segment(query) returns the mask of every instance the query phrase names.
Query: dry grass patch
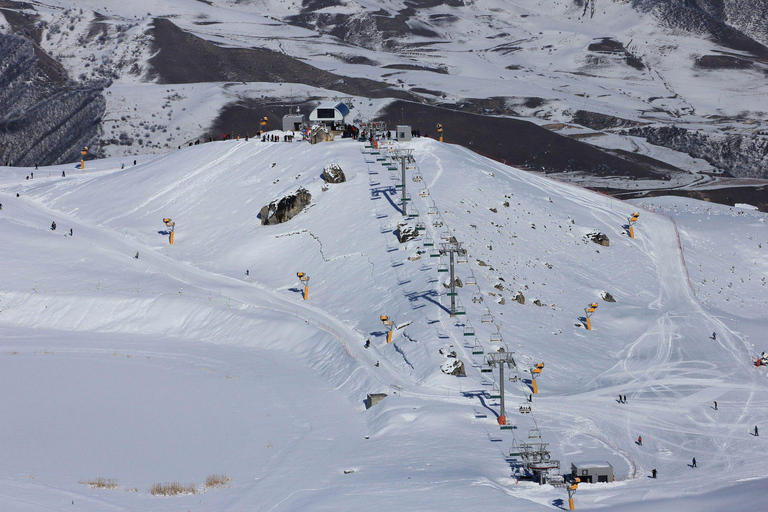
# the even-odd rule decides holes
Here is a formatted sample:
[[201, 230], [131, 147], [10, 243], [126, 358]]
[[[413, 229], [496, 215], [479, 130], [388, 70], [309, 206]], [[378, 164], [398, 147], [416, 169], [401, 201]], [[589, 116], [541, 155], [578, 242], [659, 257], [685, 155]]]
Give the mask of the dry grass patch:
[[151, 486], [149, 490], [149, 493], [155, 496], [173, 496], [183, 494], [197, 494], [198, 490], [196, 484], [192, 483], [185, 485], [181, 484], [178, 482], [167, 482], [165, 483], [156, 483]]
[[114, 489], [118, 488], [117, 480], [115, 479], [96, 478], [92, 480], [86, 481], [80, 481], [80, 484], [89, 486], [93, 488], [104, 489]]

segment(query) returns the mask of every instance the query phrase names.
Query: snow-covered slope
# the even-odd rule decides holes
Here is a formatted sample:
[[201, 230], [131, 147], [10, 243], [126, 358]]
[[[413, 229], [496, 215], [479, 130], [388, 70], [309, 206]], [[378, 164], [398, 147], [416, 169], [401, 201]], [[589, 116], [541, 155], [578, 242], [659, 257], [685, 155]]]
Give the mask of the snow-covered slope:
[[[537, 428], [566, 473], [575, 460], [607, 460], [615, 467], [616, 483], [579, 486], [578, 508], [670, 509], [738, 499], [732, 510], [759, 510], [766, 466], [759, 454], [763, 442], [746, 431], [766, 421], [765, 376], [749, 362], [762, 325], [758, 311], [733, 306], [742, 299], [757, 307], [767, 299], [759, 280], [765, 215], [749, 212], [749, 237], [731, 239], [734, 218], [690, 205], [675, 223], [662, 213], [677, 202], [642, 203], [634, 240], [623, 227], [636, 206], [495, 163], [456, 146], [420, 139], [400, 146], [413, 148], [417, 168], [407, 170], [406, 186], [425, 229], [420, 239], [397, 242], [399, 175], [383, 157], [350, 140], [319, 144], [232, 141], [201, 144], [122, 167], [119, 158], [88, 162], [85, 168], [41, 168], [27, 181], [30, 169], [0, 168], [3, 279], [0, 291], [2, 418], [0, 428], [10, 447], [0, 463], [0, 504], [8, 510], [60, 509], [73, 503], [84, 510], [331, 510], [361, 508], [536, 510], [562, 506], [566, 490], [527, 482], [509, 451]], [[499, 431], [493, 374], [480, 372], [485, 356], [473, 353], [476, 344], [488, 353], [504, 346], [515, 354], [518, 382], [506, 381], [507, 414], [516, 429]], [[731, 288], [728, 302], [705, 299], [703, 277], [720, 283], [728, 274], [707, 244], [727, 243], [745, 256], [736, 273], [755, 279], [748, 289]], [[459, 301], [468, 314], [451, 319], [443, 263], [424, 243], [453, 236], [465, 245], [469, 262], [456, 264]], [[313, 195], [309, 206], [284, 224], [261, 226], [260, 208], [301, 188]], [[194, 481], [203, 493], [162, 499], [148, 493], [152, 483]], [[545, 362], [530, 414], [518, 414], [518, 405], [527, 403], [532, 366]], [[342, 167], [347, 182], [326, 185], [320, 175], [330, 162]], [[466, 364], [466, 378], [443, 374], [451, 350]], [[117, 479], [118, 489], [92, 489], [82, 483], [98, 478]], [[393, 344], [387, 344], [380, 315], [388, 315], [396, 325]], [[211, 473], [232, 478], [224, 488], [202, 488]], [[391, 395], [368, 411], [362, 404], [368, 392]], [[303, 302], [297, 271], [310, 275], [310, 299]], [[581, 319], [590, 302], [599, 303], [589, 332]], [[585, 237], [594, 231], [608, 235], [610, 246], [597, 245]], [[163, 217], [175, 221], [175, 244], [169, 246]], [[655, 467], [662, 478], [646, 478]], [[695, 456], [700, 468], [686, 467]], [[617, 302], [601, 300], [608, 291]], [[522, 291], [525, 305], [513, 300]]]

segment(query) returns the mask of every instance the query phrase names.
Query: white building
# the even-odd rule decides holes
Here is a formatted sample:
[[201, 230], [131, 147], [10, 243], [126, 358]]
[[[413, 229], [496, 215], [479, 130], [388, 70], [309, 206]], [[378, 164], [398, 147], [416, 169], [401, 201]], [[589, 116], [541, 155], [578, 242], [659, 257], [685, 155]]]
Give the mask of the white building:
[[337, 125], [344, 125], [346, 116], [350, 113], [350, 109], [345, 103], [325, 103], [320, 105], [311, 112], [309, 116], [309, 122], [312, 123], [323, 124], [327, 126], [333, 127]]

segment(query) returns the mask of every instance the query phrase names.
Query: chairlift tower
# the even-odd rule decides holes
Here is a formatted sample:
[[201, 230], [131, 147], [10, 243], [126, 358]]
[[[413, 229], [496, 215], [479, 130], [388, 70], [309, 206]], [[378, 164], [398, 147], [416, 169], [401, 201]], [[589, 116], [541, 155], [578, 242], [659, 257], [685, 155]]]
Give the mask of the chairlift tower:
[[463, 243], [457, 241], [451, 237], [448, 242], [440, 243], [440, 255], [449, 255], [450, 287], [449, 295], [451, 299], [451, 310], [450, 317], [456, 317], [456, 298], [457, 294], [455, 284], [455, 274], [454, 267], [455, 261], [454, 254], [466, 255], [466, 250], [462, 246]]
[[516, 369], [516, 363], [513, 356], [514, 352], [507, 352], [501, 347], [498, 352], [489, 353], [486, 357], [486, 365], [492, 367], [499, 367], [499, 383], [500, 405], [500, 414], [498, 419], [498, 423], [502, 429], [508, 429], [512, 426], [507, 424], [505, 408], [505, 402], [504, 387], [505, 383], [504, 374], [504, 369], [505, 365], [511, 369]]
[[401, 164], [401, 182], [400, 184], [402, 196], [401, 200], [402, 204], [402, 213], [405, 218], [407, 215], [407, 202], [408, 200], [406, 192], [406, 164], [415, 162], [413, 155], [413, 149], [395, 149], [393, 156], [394, 159], [399, 159]]

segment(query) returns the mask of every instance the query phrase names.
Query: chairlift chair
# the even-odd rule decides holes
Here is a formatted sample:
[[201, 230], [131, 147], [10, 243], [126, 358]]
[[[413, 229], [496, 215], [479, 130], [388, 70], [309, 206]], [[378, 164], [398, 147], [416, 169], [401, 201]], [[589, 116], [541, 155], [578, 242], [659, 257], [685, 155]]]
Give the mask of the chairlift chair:
[[444, 224], [443, 223], [441, 219], [437, 218], [433, 220], [433, 226], [437, 228], [443, 227]]
[[447, 272], [449, 271], [449, 267], [447, 263], [442, 262], [438, 264], [438, 272]]
[[468, 256], [466, 252], [462, 253], [458, 253], [457, 256], [457, 263], [468, 263]]
[[427, 213], [430, 215], [437, 215], [439, 212], [436, 206], [431, 206], [430, 208], [429, 206]]
[[[412, 209], [408, 211], [408, 217], [411, 218], [415, 218], [419, 217], [419, 213], [418, 209], [414, 208], [412, 208]], [[410, 201], [410, 196], [408, 196], [406, 201]]]
[[490, 398], [493, 399], [499, 399], [501, 398], [501, 394], [499, 386], [496, 382], [494, 382], [490, 394]]
[[528, 438], [531, 439], [541, 439], [541, 431], [538, 429], [530, 429], [528, 434]]
[[490, 342], [493, 343], [501, 343], [503, 340], [501, 333], [497, 332], [496, 333], [492, 333], [490, 336]]
[[531, 406], [528, 404], [523, 404], [519, 406], [519, 412], [522, 414], [531, 413]]
[[429, 196], [429, 192], [427, 188], [423, 189], [419, 192], [420, 197], [427, 197]]
[[474, 275], [470, 275], [465, 278], [465, 284], [468, 285], [477, 285], [477, 280], [475, 276]]
[[[426, 247], [434, 247], [434, 241], [431, 237], [427, 237], [424, 241], [423, 245]], [[438, 250], [438, 254], [439, 256], [439, 252]]]
[[[429, 254], [431, 258], [436, 258], [440, 257], [440, 253], [439, 250], [432, 248], [434, 249], [431, 249]], [[425, 245], [427, 245], [426, 242]], [[434, 243], [431, 244], [434, 245]]]
[[412, 181], [415, 182], [422, 182], [423, 180], [423, 176], [419, 173], [415, 173], [412, 178]]
[[470, 325], [465, 325], [463, 331], [463, 335], [466, 336], [475, 336], [475, 332], [474, 328]]
[[482, 315], [481, 319], [482, 323], [493, 323], [494, 319], [493, 315], [489, 313], [490, 314], [486, 314]]
[[472, 297], [472, 302], [475, 303], [481, 303], [483, 302], [483, 298], [482, 294], [478, 293], [474, 293]]
[[441, 232], [441, 239], [444, 240], [449, 241], [452, 236], [451, 232], [449, 231], [445, 231]]
[[456, 307], [455, 310], [455, 315], [466, 315], [466, 308], [459, 303]]
[[484, 351], [481, 345], [476, 341], [472, 349], [472, 354], [475, 355], [483, 355]]

